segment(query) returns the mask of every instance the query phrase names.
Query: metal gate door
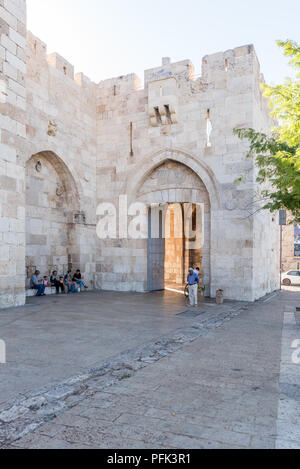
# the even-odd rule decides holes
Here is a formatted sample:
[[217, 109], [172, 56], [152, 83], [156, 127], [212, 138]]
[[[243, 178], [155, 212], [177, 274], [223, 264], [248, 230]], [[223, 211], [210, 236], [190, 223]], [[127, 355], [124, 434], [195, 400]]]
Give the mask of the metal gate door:
[[[164, 272], [165, 250], [165, 240], [163, 234], [163, 214], [159, 207], [150, 207], [148, 215], [148, 245], [147, 268], [148, 287], [148, 291], [157, 291], [164, 290]], [[153, 223], [158, 224], [153, 230]]]

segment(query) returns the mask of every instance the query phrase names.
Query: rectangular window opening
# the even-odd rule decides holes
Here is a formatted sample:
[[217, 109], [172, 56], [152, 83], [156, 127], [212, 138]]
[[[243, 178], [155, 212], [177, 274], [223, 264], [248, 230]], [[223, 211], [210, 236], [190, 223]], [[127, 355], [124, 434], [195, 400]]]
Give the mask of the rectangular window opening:
[[170, 110], [169, 105], [165, 105], [164, 108], [165, 106], [167, 120], [168, 124], [172, 124], [172, 119]]
[[157, 122], [160, 126], [162, 123], [162, 121], [161, 116], [159, 111], [159, 107], [154, 107], [154, 109], [156, 117]]
[[227, 73], [229, 68], [228, 59], [225, 59], [225, 70]]
[[130, 156], [132, 157], [134, 156], [133, 145], [133, 122], [130, 122]]
[[208, 109], [207, 112], [207, 147], [210, 148], [212, 147], [211, 139], [211, 135], [213, 130], [213, 128], [211, 120], [211, 116], [210, 109]]

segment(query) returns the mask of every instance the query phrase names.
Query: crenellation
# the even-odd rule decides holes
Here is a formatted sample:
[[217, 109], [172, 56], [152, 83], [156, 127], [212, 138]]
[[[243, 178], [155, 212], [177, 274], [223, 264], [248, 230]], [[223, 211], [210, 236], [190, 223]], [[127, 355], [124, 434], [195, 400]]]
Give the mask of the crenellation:
[[27, 50], [30, 55], [38, 57], [40, 61], [45, 60], [46, 63], [47, 49], [47, 45], [30, 31], [28, 31], [27, 34]]
[[77, 85], [82, 87], [89, 88], [91, 87], [92, 83], [92, 82], [87, 76], [80, 72], [81, 73], [76, 73], [74, 76], [74, 80]]
[[98, 99], [100, 100], [111, 97], [111, 96], [115, 98], [119, 96], [123, 96], [127, 94], [132, 92], [137, 91], [141, 88], [141, 80], [135, 73], [115, 78], [109, 79], [102, 81], [98, 84], [97, 95]]
[[61, 72], [67, 77], [73, 80], [74, 78], [74, 66], [72, 65], [68, 62], [61, 56], [57, 53], [55, 51], [54, 53], [48, 54], [46, 58], [49, 65]]

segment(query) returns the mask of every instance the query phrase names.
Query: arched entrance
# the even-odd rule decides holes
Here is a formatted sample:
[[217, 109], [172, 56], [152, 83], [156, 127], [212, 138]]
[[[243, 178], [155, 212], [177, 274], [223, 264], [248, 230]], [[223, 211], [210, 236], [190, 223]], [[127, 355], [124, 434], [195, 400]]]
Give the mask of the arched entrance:
[[40, 270], [42, 275], [50, 275], [53, 270], [57, 270], [60, 274], [64, 274], [69, 268], [79, 261], [80, 253], [80, 247], [77, 241], [76, 228], [77, 218], [83, 215], [80, 209], [80, 198], [74, 178], [63, 161], [54, 152], [42, 152], [31, 156], [26, 165], [26, 258], [27, 282], [36, 269]]
[[211, 279], [210, 254], [211, 226], [211, 207], [209, 194], [203, 182], [197, 174], [185, 164], [168, 158], [146, 175], [137, 192], [138, 200], [147, 204], [151, 209], [149, 213], [149, 230], [147, 264], [147, 291], [161, 290], [167, 287], [181, 287], [186, 281], [187, 270], [191, 266], [195, 268], [199, 266], [202, 282], [209, 294]]

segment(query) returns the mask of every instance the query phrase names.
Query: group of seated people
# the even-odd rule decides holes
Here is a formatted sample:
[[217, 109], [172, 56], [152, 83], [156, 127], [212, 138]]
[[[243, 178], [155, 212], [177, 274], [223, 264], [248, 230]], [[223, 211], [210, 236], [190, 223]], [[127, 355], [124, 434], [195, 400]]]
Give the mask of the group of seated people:
[[46, 275], [41, 279], [39, 278], [40, 274], [40, 271], [36, 270], [30, 281], [30, 288], [37, 291], [36, 296], [46, 296], [45, 291], [47, 287], [56, 287], [56, 294], [63, 293], [74, 293], [79, 292], [83, 289], [89, 289], [84, 282], [79, 268], [73, 276], [72, 271], [68, 271], [66, 275], [62, 276], [58, 275], [58, 271], [54, 271], [49, 279]]

